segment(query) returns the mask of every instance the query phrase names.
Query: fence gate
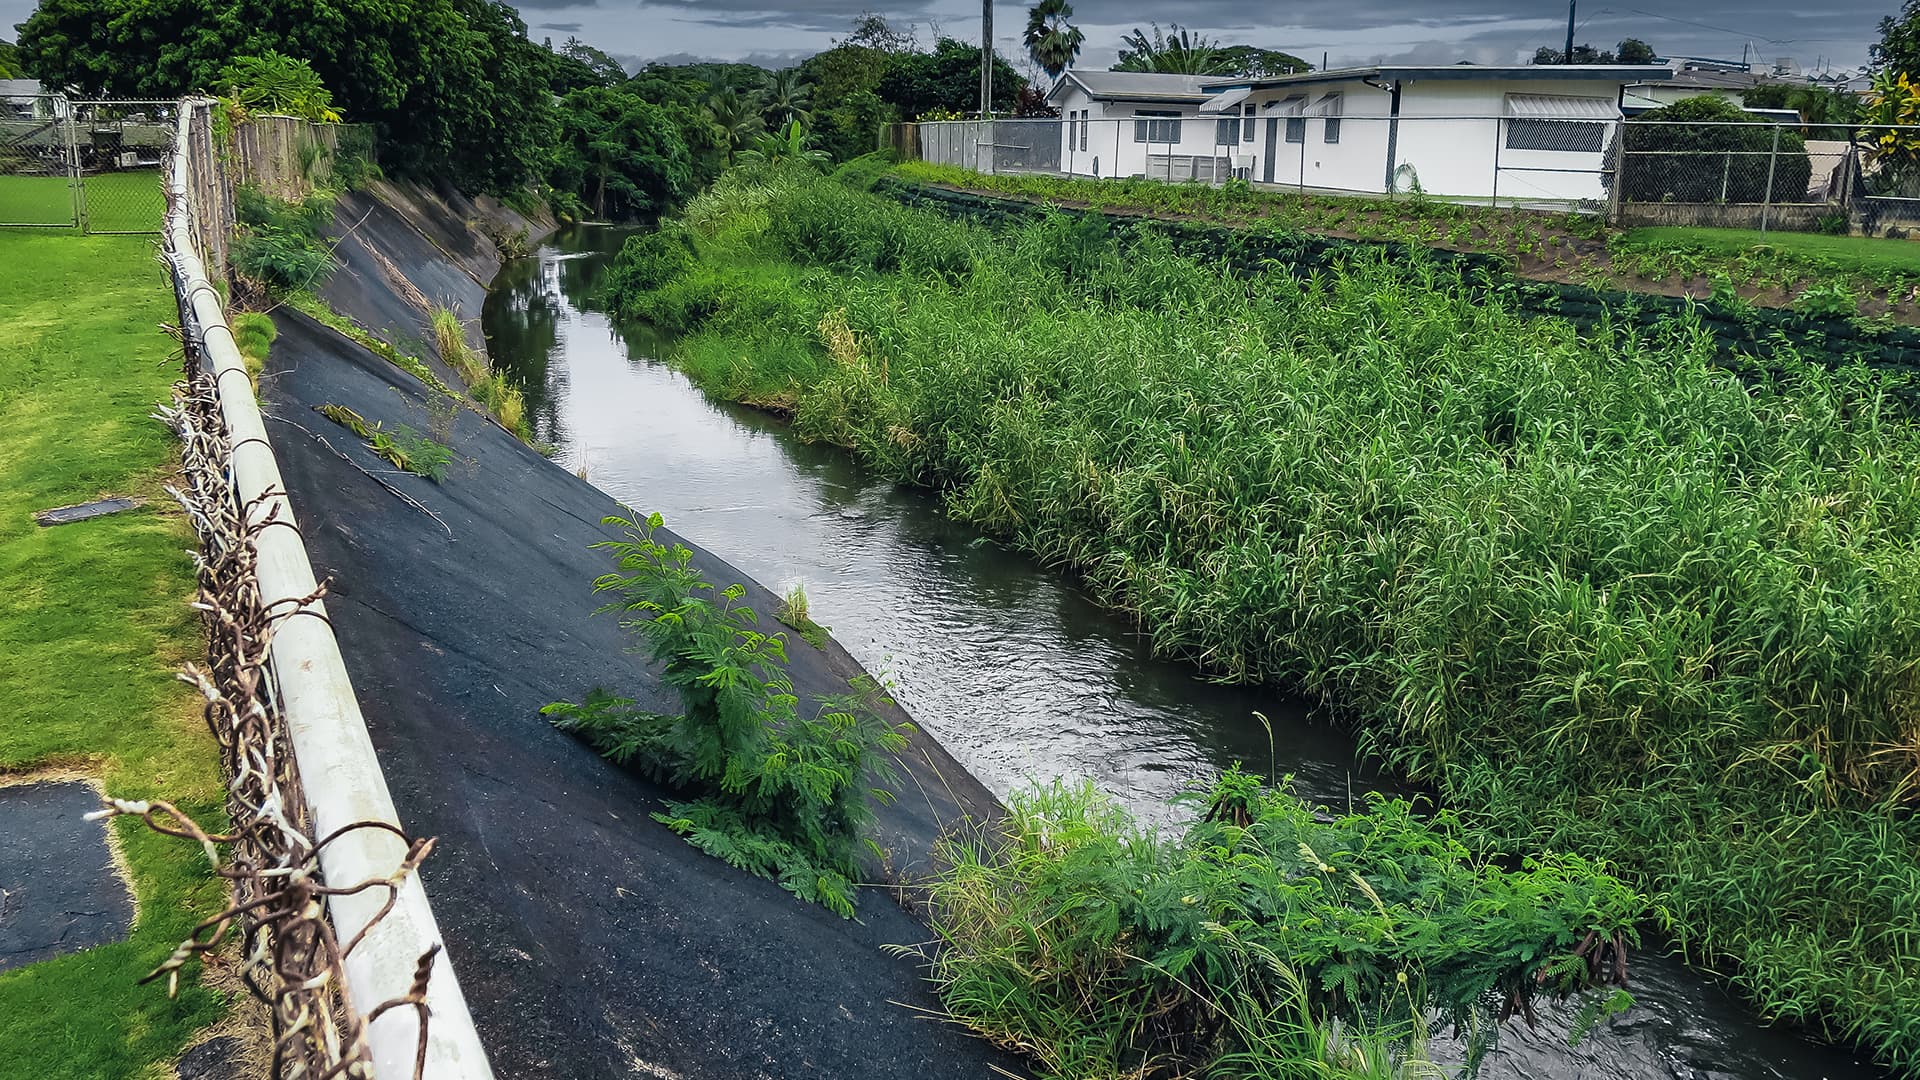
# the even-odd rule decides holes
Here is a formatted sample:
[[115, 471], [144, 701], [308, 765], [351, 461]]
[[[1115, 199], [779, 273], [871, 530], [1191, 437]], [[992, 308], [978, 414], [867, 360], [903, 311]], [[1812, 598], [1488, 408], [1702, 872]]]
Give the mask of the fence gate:
[[55, 95], [0, 97], [0, 226], [74, 227], [79, 224], [81, 199], [78, 156], [71, 107], [65, 98]]
[[159, 233], [165, 208], [161, 168], [170, 150], [179, 106], [171, 101], [71, 101], [60, 95], [0, 96], [0, 226], [73, 228], [89, 233], [120, 234]]
[[77, 209], [79, 223], [86, 232], [96, 234], [160, 233], [165, 210], [163, 169], [171, 151], [178, 122], [179, 104], [174, 101], [73, 101], [73, 133], [79, 183]]

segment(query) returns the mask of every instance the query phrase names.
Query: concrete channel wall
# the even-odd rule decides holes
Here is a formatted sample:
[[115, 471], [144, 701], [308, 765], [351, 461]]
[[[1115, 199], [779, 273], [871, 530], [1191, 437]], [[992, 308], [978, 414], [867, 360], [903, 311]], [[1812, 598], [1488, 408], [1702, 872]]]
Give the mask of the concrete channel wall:
[[[328, 914], [340, 941], [360, 939], [341, 963], [349, 1005], [365, 1015], [382, 1003], [408, 996], [422, 957], [436, 954], [425, 993], [428, 1016], [423, 1065], [416, 1070], [422, 1016], [413, 1008], [391, 1008], [367, 1026], [367, 1041], [377, 1080], [390, 1080], [417, 1075], [436, 1080], [487, 1080], [492, 1074], [418, 873], [401, 875], [409, 850], [324, 606], [259, 407], [197, 237], [228, 222], [214, 205], [196, 208], [196, 201], [231, 198], [217, 181], [207, 126], [212, 113], [201, 100], [183, 107], [170, 168], [165, 243], [189, 336], [211, 366], [232, 448], [231, 466], [239, 500], [256, 521], [270, 520], [295, 527], [262, 529], [257, 536], [259, 590], [264, 608], [279, 615], [270, 644], [277, 696], [308, 802], [314, 837], [340, 834], [319, 851], [320, 869], [335, 887], [398, 879], [390, 910], [385, 887], [337, 893], [329, 897]], [[390, 825], [392, 829], [356, 827], [367, 821]]]

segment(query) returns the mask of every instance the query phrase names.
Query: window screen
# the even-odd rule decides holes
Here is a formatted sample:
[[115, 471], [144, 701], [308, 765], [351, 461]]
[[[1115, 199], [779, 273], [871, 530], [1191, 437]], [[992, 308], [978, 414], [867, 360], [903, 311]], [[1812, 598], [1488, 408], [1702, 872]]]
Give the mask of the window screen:
[[1304, 117], [1287, 117], [1285, 128], [1285, 141], [1289, 143], [1304, 143], [1306, 122]]
[[1179, 113], [1139, 111], [1135, 113], [1134, 139], [1135, 143], [1176, 143], [1181, 140]]
[[1256, 125], [1255, 108], [1254, 104], [1247, 104], [1243, 106], [1243, 117], [1241, 141], [1248, 143], [1254, 142], [1256, 137], [1255, 132]]
[[1090, 110], [1079, 110], [1078, 150], [1085, 152], [1088, 148], [1088, 143], [1090, 123]]
[[1233, 144], [1239, 141], [1240, 120], [1235, 117], [1216, 120], [1215, 144]]
[[1606, 124], [1593, 122], [1516, 118], [1508, 120], [1504, 144], [1507, 149], [1577, 152], [1600, 152], [1603, 146]]

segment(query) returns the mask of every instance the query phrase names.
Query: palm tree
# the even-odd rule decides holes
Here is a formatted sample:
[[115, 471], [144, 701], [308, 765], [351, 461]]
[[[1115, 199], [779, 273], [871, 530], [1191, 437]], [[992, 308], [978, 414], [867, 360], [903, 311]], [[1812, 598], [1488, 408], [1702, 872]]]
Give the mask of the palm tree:
[[772, 73], [763, 95], [763, 116], [768, 128], [778, 129], [791, 122], [797, 121], [804, 125], [811, 124], [811, 87], [803, 82], [799, 68], [789, 68]]
[[720, 130], [731, 162], [734, 152], [750, 143], [764, 128], [757, 96], [742, 93], [733, 87], [725, 87], [712, 93], [705, 106], [708, 116]]
[[1041, 0], [1031, 10], [1023, 41], [1035, 62], [1055, 79], [1074, 62], [1080, 52], [1084, 38], [1083, 32], [1069, 23], [1074, 11], [1068, 0]]
[[1177, 24], [1170, 24], [1168, 33], [1163, 35], [1157, 24], [1153, 24], [1154, 33], [1151, 40], [1138, 28], [1123, 37], [1119, 60], [1112, 69], [1118, 71], [1175, 73], [1195, 75], [1223, 74], [1231, 65], [1230, 58], [1223, 54], [1217, 43], [1199, 34], [1191, 34]]

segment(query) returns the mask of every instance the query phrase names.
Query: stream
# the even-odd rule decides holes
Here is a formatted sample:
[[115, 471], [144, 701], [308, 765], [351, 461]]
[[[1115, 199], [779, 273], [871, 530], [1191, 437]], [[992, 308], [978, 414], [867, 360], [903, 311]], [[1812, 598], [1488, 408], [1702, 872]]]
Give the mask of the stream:
[[[1036, 781], [1090, 779], [1149, 822], [1174, 823], [1167, 798], [1237, 761], [1265, 775], [1291, 775], [1300, 795], [1337, 808], [1385, 784], [1359, 761], [1347, 734], [1312, 717], [1306, 704], [1265, 689], [1204, 682], [1190, 665], [1156, 659], [1132, 625], [1092, 603], [1070, 579], [942, 515], [939, 496], [873, 477], [840, 448], [804, 443], [772, 416], [709, 398], [660, 359], [664, 342], [643, 326], [618, 326], [591, 303], [598, 277], [629, 230], [584, 226], [557, 234], [533, 256], [509, 262], [495, 283], [482, 319], [493, 361], [523, 385], [537, 438], [559, 447], [554, 459], [644, 515], [650, 512], [778, 593], [803, 584], [814, 617], [871, 671], [887, 676], [906, 711], [999, 795]], [[1511, 1023], [1479, 1074], [1491, 1078], [1834, 1078], [1886, 1077], [1847, 1051], [1809, 1042], [1789, 1029], [1764, 1024], [1716, 980], [1645, 949], [1633, 959], [1633, 1007], [1570, 1050], [1565, 1037], [1573, 1006], [1548, 1006], [1538, 1030]], [[1436, 1055], [1458, 1049], [1436, 1039]]]

